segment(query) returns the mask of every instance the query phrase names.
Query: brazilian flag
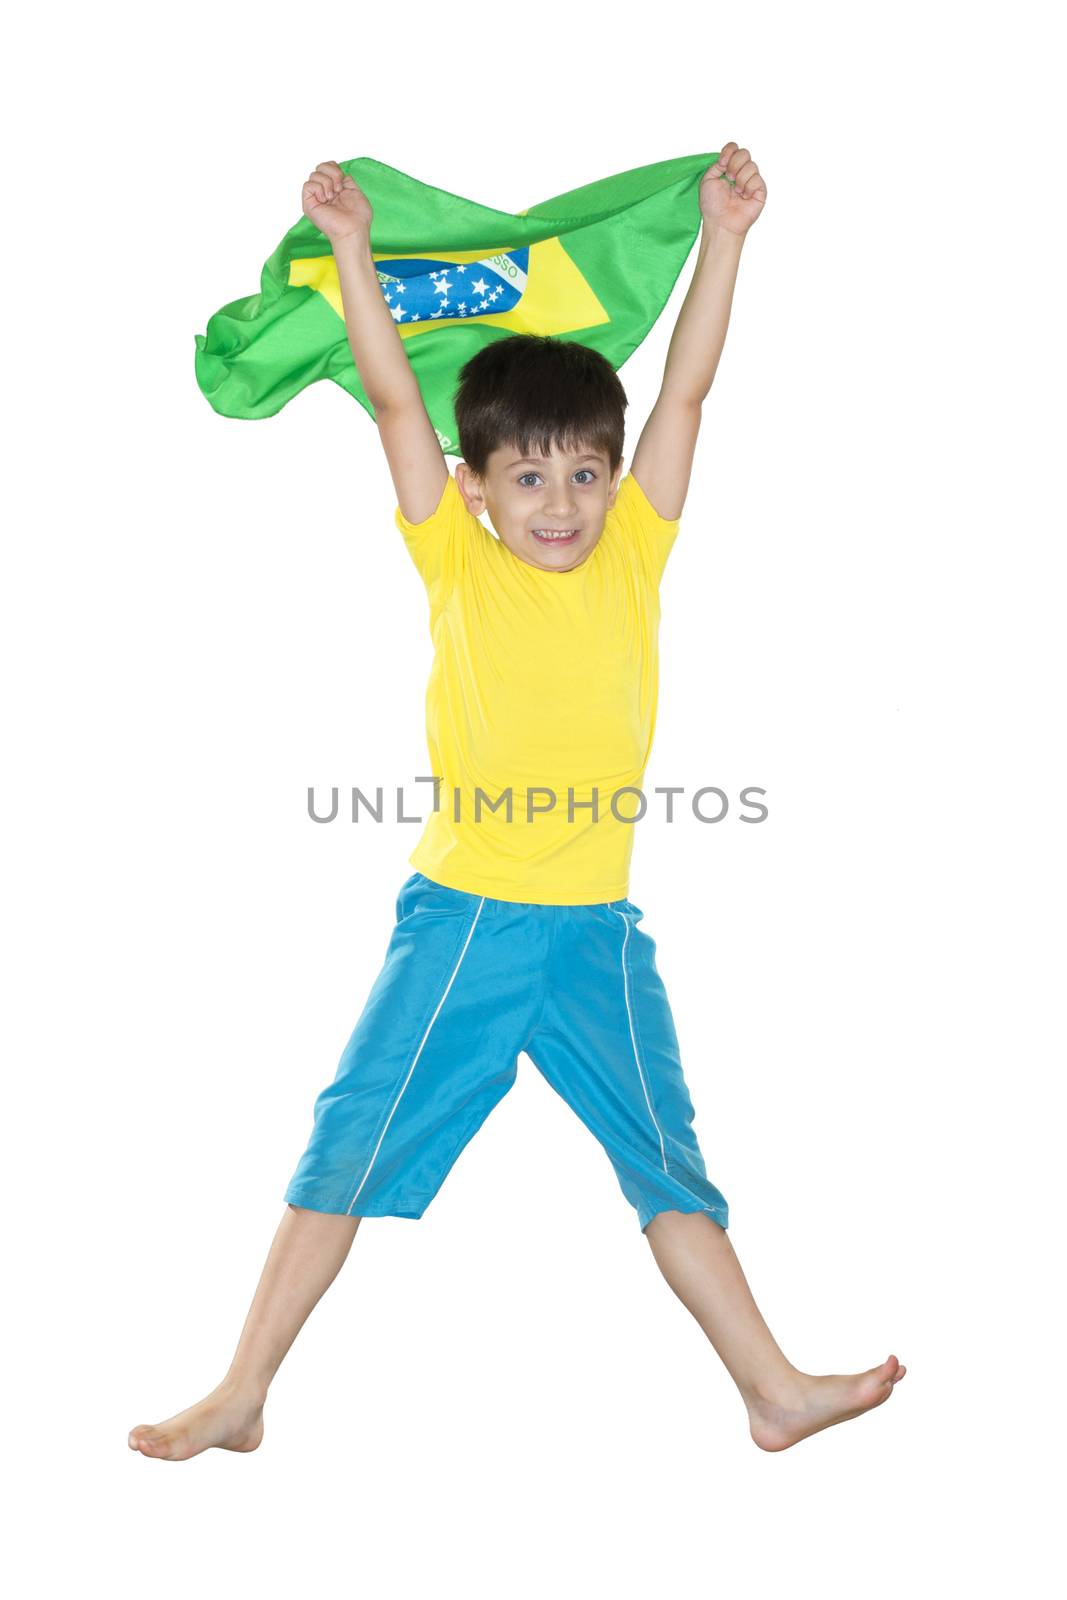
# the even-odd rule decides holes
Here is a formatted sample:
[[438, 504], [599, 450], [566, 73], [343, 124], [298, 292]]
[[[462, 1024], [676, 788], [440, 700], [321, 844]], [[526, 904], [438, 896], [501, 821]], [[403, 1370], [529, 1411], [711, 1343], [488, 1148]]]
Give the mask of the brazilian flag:
[[[372, 206], [371, 248], [384, 298], [389, 306], [444, 453], [459, 454], [452, 402], [462, 364], [489, 341], [517, 332], [572, 338], [599, 351], [617, 370], [646, 336], [668, 299], [700, 227], [699, 184], [718, 151], [658, 162], [594, 182], [514, 214], [496, 211], [421, 182], [368, 156], [338, 164], [366, 194]], [[328, 239], [307, 217], [300, 217], [264, 265], [259, 294], [226, 304], [208, 320], [206, 335], [195, 335], [195, 372], [199, 387], [218, 414], [243, 419], [271, 417], [308, 384], [329, 378], [351, 393], [373, 417], [347, 342], [338, 275]]]

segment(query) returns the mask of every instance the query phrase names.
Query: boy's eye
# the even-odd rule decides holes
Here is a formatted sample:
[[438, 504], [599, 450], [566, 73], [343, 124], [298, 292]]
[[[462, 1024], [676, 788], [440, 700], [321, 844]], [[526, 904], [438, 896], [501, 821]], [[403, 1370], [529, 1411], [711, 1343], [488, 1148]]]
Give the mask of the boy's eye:
[[[576, 476], [584, 473], [591, 479], [595, 479], [595, 473], [590, 469], [578, 469]], [[520, 485], [524, 484], [526, 479], [540, 476], [532, 471], [521, 476], [519, 480]]]

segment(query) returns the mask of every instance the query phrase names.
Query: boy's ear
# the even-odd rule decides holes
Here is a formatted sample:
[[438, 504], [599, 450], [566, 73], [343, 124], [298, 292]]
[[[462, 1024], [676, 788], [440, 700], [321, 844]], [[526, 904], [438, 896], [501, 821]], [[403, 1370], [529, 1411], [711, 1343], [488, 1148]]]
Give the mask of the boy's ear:
[[625, 472], [626, 464], [624, 457], [619, 464], [609, 483], [609, 489], [608, 500], [609, 508], [614, 505], [615, 499], [623, 476]]
[[468, 508], [474, 515], [479, 515], [486, 510], [484, 495], [484, 487], [481, 481], [465, 462], [458, 461], [455, 470], [455, 477], [457, 485]]

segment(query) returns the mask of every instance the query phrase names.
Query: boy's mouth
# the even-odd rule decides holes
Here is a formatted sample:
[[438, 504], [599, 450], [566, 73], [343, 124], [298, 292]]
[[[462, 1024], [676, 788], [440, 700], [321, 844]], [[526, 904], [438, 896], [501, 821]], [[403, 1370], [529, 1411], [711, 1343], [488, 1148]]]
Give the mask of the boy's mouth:
[[576, 539], [580, 531], [579, 529], [564, 530], [536, 529], [532, 531], [534, 537], [540, 542], [547, 544], [566, 545]]

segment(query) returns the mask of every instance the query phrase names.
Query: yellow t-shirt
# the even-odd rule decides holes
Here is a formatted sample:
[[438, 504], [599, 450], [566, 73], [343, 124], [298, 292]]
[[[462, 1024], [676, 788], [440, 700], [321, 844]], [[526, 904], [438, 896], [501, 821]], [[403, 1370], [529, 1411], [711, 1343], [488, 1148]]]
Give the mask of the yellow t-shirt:
[[451, 473], [434, 514], [413, 524], [396, 508], [395, 519], [427, 590], [435, 655], [426, 694], [426, 727], [436, 803], [409, 864], [444, 886], [508, 901], [574, 905], [625, 898], [641, 796], [617, 791], [640, 786], [652, 745], [658, 694], [659, 582], [681, 521], [660, 518], [631, 474], [624, 477], [598, 543], [580, 565], [567, 572], [548, 572], [519, 559], [468, 510]]

